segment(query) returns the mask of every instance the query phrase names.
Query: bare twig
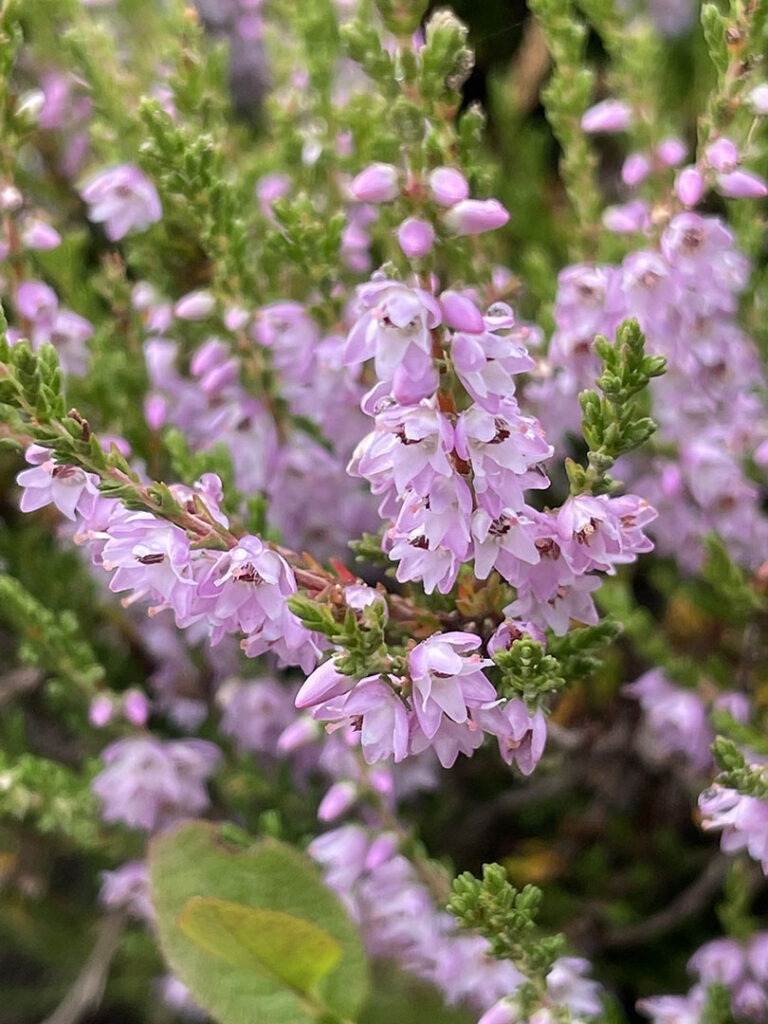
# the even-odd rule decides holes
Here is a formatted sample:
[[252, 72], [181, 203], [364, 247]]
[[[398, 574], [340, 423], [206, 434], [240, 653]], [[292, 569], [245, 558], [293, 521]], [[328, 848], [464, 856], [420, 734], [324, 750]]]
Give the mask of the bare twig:
[[644, 944], [673, 930], [705, 908], [722, 885], [732, 861], [729, 857], [723, 854], [716, 854], [693, 883], [677, 895], [666, 907], [642, 921], [608, 932], [597, 941], [600, 948], [624, 948]]
[[59, 1005], [41, 1024], [76, 1024], [88, 1014], [98, 1007], [102, 998], [111, 963], [120, 942], [126, 919], [124, 913], [112, 913], [103, 918], [95, 945], [76, 980]]
[[0, 709], [11, 703], [17, 698], [33, 690], [42, 682], [44, 675], [38, 669], [30, 667], [19, 667], [3, 674], [0, 678]]

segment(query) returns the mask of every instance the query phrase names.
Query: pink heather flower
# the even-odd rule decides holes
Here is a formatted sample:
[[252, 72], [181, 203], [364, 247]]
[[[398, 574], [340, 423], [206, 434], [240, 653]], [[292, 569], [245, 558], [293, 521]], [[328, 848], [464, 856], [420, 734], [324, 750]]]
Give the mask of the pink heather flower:
[[400, 225], [398, 232], [398, 242], [404, 254], [410, 258], [418, 258], [427, 254], [432, 247], [435, 235], [432, 225], [425, 221], [415, 218], [409, 218]]
[[75, 521], [77, 513], [88, 516], [99, 494], [97, 483], [99, 478], [77, 467], [56, 464], [49, 449], [34, 444], [29, 446], [25, 454], [32, 467], [17, 474], [17, 482], [24, 490], [20, 503], [21, 512], [32, 512], [51, 503], [71, 521]]
[[36, 219], [28, 219], [25, 223], [21, 235], [22, 244], [27, 248], [35, 250], [51, 250], [57, 248], [61, 243], [61, 236], [53, 227], [43, 221]]
[[400, 562], [396, 576], [400, 582], [416, 579], [422, 580], [426, 591], [430, 594], [436, 586], [443, 593], [447, 593], [454, 583], [461, 564], [468, 556], [470, 539], [469, 527], [472, 505], [472, 497], [469, 486], [456, 474], [451, 477], [437, 477], [431, 487], [428, 501], [409, 490], [403, 495], [401, 508], [394, 526], [388, 533], [385, 542], [391, 558]]
[[443, 716], [440, 720], [437, 730], [432, 736], [427, 736], [416, 719], [412, 719], [412, 730], [410, 740], [410, 754], [417, 755], [429, 749], [433, 750], [443, 768], [451, 768], [460, 753], [469, 757], [483, 744], [484, 734], [473, 722], [456, 723], [451, 718]]
[[[536, 365], [521, 340], [527, 333], [523, 327], [515, 331], [503, 331], [487, 330], [481, 334], [456, 333], [451, 340], [451, 358], [458, 377], [466, 390], [480, 407], [494, 415], [501, 414], [513, 398], [516, 388], [514, 376], [532, 369]], [[485, 324], [490, 327], [492, 317], [485, 316]]]
[[645, 744], [653, 755], [665, 757], [682, 754], [696, 770], [705, 770], [711, 763], [710, 746], [714, 738], [703, 701], [696, 693], [679, 688], [668, 681], [662, 670], [654, 669], [646, 673], [633, 683], [623, 687], [624, 693], [639, 700], [647, 722], [647, 738], [651, 742]]
[[503, 509], [500, 515], [494, 519], [484, 508], [479, 508], [473, 513], [471, 530], [474, 542], [473, 551], [475, 574], [478, 579], [486, 579], [494, 567], [506, 578], [517, 575], [519, 561], [534, 565], [540, 560], [533, 530], [533, 522], [524, 515], [516, 514], [510, 509]]
[[738, 165], [740, 158], [738, 149], [732, 141], [726, 138], [722, 137], [707, 146], [705, 150], [706, 157], [711, 167], [716, 171], [726, 173], [734, 171]]
[[734, 170], [730, 172], [717, 175], [717, 186], [722, 195], [732, 198], [761, 198], [768, 195], [768, 186], [763, 178], [753, 173], [742, 170]]
[[538, 626], [530, 622], [515, 621], [508, 618], [499, 625], [494, 633], [488, 641], [487, 648], [489, 655], [493, 656], [496, 651], [503, 650], [510, 650], [514, 642], [528, 635], [534, 640], [546, 647], [546, 635]]
[[189, 541], [184, 531], [147, 513], [141, 512], [127, 512], [109, 523], [108, 538], [102, 552], [102, 564], [108, 572], [115, 570], [110, 582], [112, 592], [135, 591], [126, 603], [144, 599], [158, 601], [158, 608], [172, 607], [178, 623], [186, 621], [191, 614], [196, 585], [192, 575]]
[[701, 1024], [701, 1018], [707, 996], [705, 989], [698, 987], [693, 989], [686, 997], [666, 996], [659, 996], [639, 1000], [636, 1005], [638, 1012], [652, 1019], [654, 1024]]
[[450, 207], [468, 198], [469, 194], [469, 186], [463, 174], [455, 168], [447, 167], [438, 167], [430, 173], [428, 179], [428, 185], [430, 198], [441, 206]]
[[209, 803], [205, 782], [213, 772], [221, 754], [215, 744], [195, 739], [167, 741], [141, 736], [121, 740], [105, 749], [100, 757], [106, 766], [93, 781], [91, 789], [103, 803], [103, 818], [107, 823], [117, 822], [151, 831], [183, 816], [199, 814]]
[[454, 472], [450, 457], [454, 441], [454, 430], [447, 415], [424, 405], [414, 406], [393, 405], [376, 416], [376, 429], [373, 441], [368, 451], [358, 464], [360, 475], [376, 477], [383, 471], [389, 472], [396, 491], [400, 493], [410, 487], [424, 497], [428, 494], [437, 476], [451, 477]]
[[747, 960], [749, 969], [756, 979], [764, 984], [768, 982], [768, 932], [761, 932], [753, 935], [750, 939], [747, 946]]
[[240, 537], [236, 547], [222, 554], [199, 585], [198, 591], [201, 598], [210, 599], [210, 607], [207, 611], [207, 619], [211, 628], [211, 644], [217, 644], [226, 633], [242, 632], [250, 635], [251, 639], [263, 634], [268, 641], [282, 625], [286, 598], [295, 592], [296, 586], [292, 570], [281, 556], [266, 546], [255, 536]]
[[687, 154], [687, 147], [681, 139], [674, 137], [670, 137], [660, 142], [655, 151], [657, 157], [666, 167], [674, 167], [681, 163], [685, 158]]
[[333, 698], [347, 694], [354, 684], [352, 677], [338, 672], [333, 658], [329, 658], [314, 670], [301, 687], [296, 695], [294, 702], [298, 709], [310, 708], [328, 701]]
[[700, 171], [694, 166], [689, 166], [679, 172], [675, 185], [675, 190], [678, 197], [685, 206], [694, 206], [701, 200], [705, 187], [705, 180]]
[[319, 805], [317, 814], [320, 821], [327, 822], [339, 817], [345, 813], [356, 802], [359, 792], [357, 784], [349, 780], [343, 780], [333, 784], [327, 792]]
[[547, 985], [547, 993], [553, 1003], [567, 1006], [574, 1018], [593, 1017], [603, 1016], [604, 1011], [602, 992], [602, 986], [597, 982], [585, 976], [591, 968], [589, 961], [580, 957], [561, 957], [556, 960], [546, 979]]
[[703, 817], [702, 826], [704, 830], [723, 829], [721, 848], [728, 853], [746, 849], [750, 856], [761, 863], [764, 873], [768, 875], [768, 802], [740, 794], [735, 790], [715, 784], [700, 794], [698, 804]]
[[688, 961], [688, 971], [697, 976], [706, 986], [716, 981], [731, 987], [741, 978], [745, 970], [745, 951], [741, 944], [734, 939], [723, 938], [711, 941], [700, 948]]
[[[344, 358], [345, 365], [358, 365], [370, 358], [375, 358], [375, 370], [380, 381], [395, 383], [398, 389], [405, 389], [411, 402], [431, 395], [437, 387], [437, 373], [433, 366], [431, 331], [440, 323], [441, 315], [439, 305], [433, 296], [420, 289], [413, 289], [394, 281], [372, 281], [358, 289], [358, 297], [363, 310], [349, 334], [345, 345]], [[408, 382], [419, 386], [408, 387]]]
[[609, 133], [622, 132], [628, 128], [632, 120], [632, 111], [628, 104], [622, 101], [613, 99], [606, 99], [587, 110], [581, 119], [581, 126], [584, 131], [590, 133], [596, 133], [600, 132]]
[[93, 326], [86, 320], [70, 310], [59, 307], [56, 293], [48, 286], [38, 281], [26, 281], [20, 286], [16, 295], [17, 312], [31, 322], [27, 330], [34, 351], [47, 341], [56, 347], [63, 372], [81, 375], [85, 373], [87, 357], [85, 342], [93, 333]]
[[768, 1010], [768, 996], [764, 986], [751, 979], [747, 979], [736, 986], [731, 997], [731, 1004], [735, 1017], [740, 1020], [761, 1021], [766, 1020], [766, 1010]]
[[651, 162], [649, 156], [645, 153], [637, 152], [629, 155], [623, 163], [621, 171], [621, 176], [624, 183], [631, 187], [640, 183], [649, 175], [651, 168]]
[[[529, 586], [524, 579], [518, 586], [518, 598], [504, 609], [505, 615], [516, 618], [533, 621], [542, 628], [550, 627], [557, 636], [563, 636], [568, 631], [571, 620], [590, 625], [597, 624], [599, 617], [590, 593], [599, 588], [602, 582], [599, 577], [589, 575], [584, 577], [572, 578], [571, 583], [559, 585], [550, 598], [544, 600], [539, 596], [533, 586]], [[542, 556], [542, 561], [530, 571], [526, 570], [532, 578], [538, 568], [547, 560]]]
[[455, 429], [455, 448], [460, 457], [471, 464], [474, 475], [474, 484], [479, 503], [494, 518], [500, 515], [504, 507], [519, 511], [524, 505], [524, 489], [532, 487], [547, 487], [546, 476], [533, 467], [552, 455], [553, 449], [547, 442], [539, 422], [531, 417], [521, 416], [510, 402], [495, 415], [475, 404], [461, 414]]
[[174, 307], [174, 314], [181, 319], [194, 321], [206, 319], [214, 311], [216, 304], [215, 297], [208, 291], [201, 290], [189, 293], [181, 298]]
[[373, 163], [354, 178], [350, 186], [350, 192], [355, 199], [364, 202], [378, 203], [390, 201], [396, 198], [400, 191], [399, 180], [399, 171], [394, 165], [383, 163]]
[[81, 196], [89, 206], [89, 219], [97, 223], [104, 223], [107, 236], [110, 241], [116, 241], [122, 238], [131, 230], [142, 231], [161, 219], [162, 211], [159, 197], [154, 185], [135, 165], [125, 164], [101, 171], [88, 180], [81, 190]]
[[509, 765], [514, 760], [524, 775], [530, 775], [542, 756], [546, 741], [546, 721], [543, 711], [539, 709], [531, 717], [524, 702], [518, 699], [513, 699], [489, 708], [473, 710], [473, 718], [482, 729], [497, 737], [500, 753], [504, 761]]
[[149, 714], [150, 707], [149, 702], [145, 694], [138, 690], [130, 690], [124, 695], [123, 704], [123, 709], [125, 717], [131, 724], [140, 727], [146, 724]]
[[616, 233], [629, 233], [647, 231], [650, 223], [650, 207], [646, 200], [636, 199], [624, 204], [611, 206], [606, 209], [602, 216], [602, 223], [609, 230]]
[[147, 424], [151, 430], [158, 431], [164, 426], [168, 419], [169, 410], [167, 401], [162, 395], [150, 395], [145, 399], [144, 406], [144, 414]]
[[116, 870], [101, 872], [101, 887], [98, 899], [102, 905], [110, 909], [118, 908], [127, 911], [130, 916], [138, 920], [150, 923], [154, 921], [155, 915], [150, 895], [148, 866], [146, 861], [134, 860], [126, 863]]
[[482, 200], [464, 199], [449, 209], [444, 218], [446, 227], [455, 234], [461, 236], [477, 234], [490, 230], [496, 229], [506, 224], [509, 219], [509, 213], [499, 201], [495, 199]]
[[266, 218], [272, 219], [272, 207], [275, 201], [289, 194], [291, 189], [291, 181], [286, 175], [278, 173], [264, 175], [257, 183], [255, 190], [261, 212]]
[[348, 723], [360, 734], [361, 747], [365, 761], [370, 764], [393, 758], [396, 763], [402, 761], [408, 753], [409, 733], [410, 728], [408, 712], [404, 703], [393, 687], [394, 680], [384, 676], [368, 676], [356, 683], [349, 692], [331, 693], [325, 703], [315, 707], [312, 712], [313, 717], [322, 721]]
[[417, 645], [409, 655], [409, 667], [413, 685], [413, 703], [418, 723], [425, 736], [430, 739], [437, 733], [444, 715], [457, 725], [468, 721], [468, 706], [478, 707], [497, 698], [496, 691], [481, 670], [491, 663], [475, 652], [481, 639], [470, 633], [450, 632], [432, 638]]
[[92, 700], [89, 709], [89, 720], [92, 725], [97, 728], [102, 728], [109, 723], [112, 717], [114, 709], [113, 704], [111, 699], [105, 695], [99, 695]]
[[519, 1024], [520, 1018], [520, 1008], [513, 1000], [505, 999], [494, 1005], [482, 1015], [476, 1024]]

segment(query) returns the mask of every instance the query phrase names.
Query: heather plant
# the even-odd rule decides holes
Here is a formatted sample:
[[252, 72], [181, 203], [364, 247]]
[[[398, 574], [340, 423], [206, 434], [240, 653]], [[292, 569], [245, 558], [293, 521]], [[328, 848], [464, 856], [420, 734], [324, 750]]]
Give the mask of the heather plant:
[[768, 1018], [768, 769], [766, 640], [768, 620], [765, 172], [768, 159], [768, 2], [553, 0], [439, 7], [422, 0], [0, 0], [0, 463], [3, 527], [0, 537], [0, 843], [0, 1024], [205, 1020], [275, 1024], [517, 1024], [760, 1022]]

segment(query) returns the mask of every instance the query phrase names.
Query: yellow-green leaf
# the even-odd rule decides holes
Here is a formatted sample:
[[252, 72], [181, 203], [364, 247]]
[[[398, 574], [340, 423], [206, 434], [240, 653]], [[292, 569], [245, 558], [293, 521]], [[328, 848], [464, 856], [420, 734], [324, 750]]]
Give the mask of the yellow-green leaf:
[[182, 932], [203, 950], [239, 968], [266, 972], [303, 994], [312, 991], [319, 982], [336, 964], [341, 956], [341, 946], [327, 931], [309, 921], [281, 911], [259, 908], [215, 898], [192, 897], [180, 915], [179, 926]]

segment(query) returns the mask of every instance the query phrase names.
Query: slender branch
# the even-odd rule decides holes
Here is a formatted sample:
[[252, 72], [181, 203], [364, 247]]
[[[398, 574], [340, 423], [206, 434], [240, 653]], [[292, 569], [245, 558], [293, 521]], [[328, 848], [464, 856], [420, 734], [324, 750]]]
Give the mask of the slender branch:
[[602, 949], [618, 949], [645, 944], [675, 929], [705, 908], [722, 885], [732, 862], [730, 857], [721, 853], [713, 857], [693, 883], [681, 892], [664, 908], [643, 921], [607, 932], [596, 944]]
[[126, 921], [124, 913], [112, 913], [102, 919], [96, 943], [76, 980], [56, 1009], [41, 1024], [76, 1024], [96, 1009], [101, 1003], [111, 963], [119, 945]]

